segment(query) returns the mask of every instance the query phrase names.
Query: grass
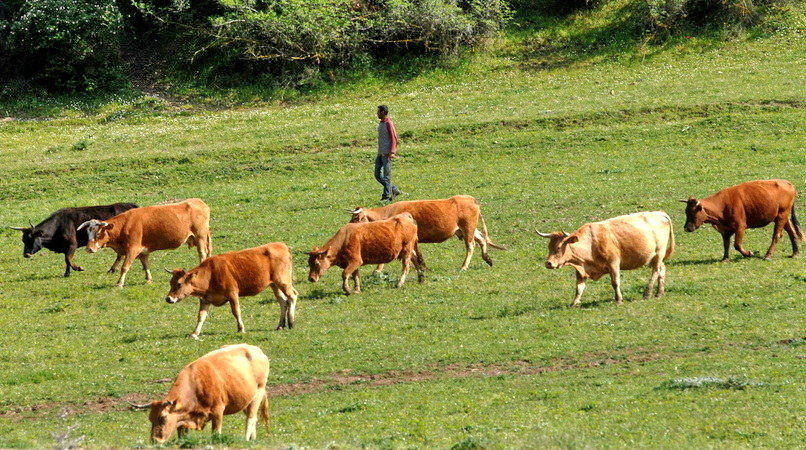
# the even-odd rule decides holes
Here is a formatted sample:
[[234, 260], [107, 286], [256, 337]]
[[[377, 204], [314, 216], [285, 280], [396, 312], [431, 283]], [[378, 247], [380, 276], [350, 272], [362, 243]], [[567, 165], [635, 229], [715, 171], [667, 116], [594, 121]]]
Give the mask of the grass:
[[[684, 234], [681, 197], [702, 196], [748, 179], [787, 178], [804, 190], [804, 44], [798, 30], [716, 44], [692, 40], [645, 57], [595, 58], [540, 70], [513, 56], [528, 37], [516, 33], [482, 53], [469, 56], [461, 71], [436, 68], [397, 83], [369, 80], [307, 102], [213, 110], [176, 107], [145, 98], [148, 107], [113, 103], [82, 114], [67, 111], [50, 120], [0, 123], [0, 223], [13, 226], [40, 220], [59, 207], [126, 201], [147, 205], [173, 198], [202, 197], [211, 207], [215, 253], [280, 240], [299, 252], [323, 243], [347, 218], [346, 207], [375, 204], [380, 191], [371, 174], [375, 105], [388, 103], [404, 140], [394, 177], [409, 199], [439, 198], [465, 192], [479, 198], [492, 238], [511, 250], [493, 253], [495, 267], [486, 267], [477, 255], [467, 273], [457, 272], [464, 252], [457, 241], [422, 247], [430, 269], [426, 283], [393, 288], [400, 265], [389, 264], [386, 277], [372, 280], [366, 267], [364, 294], [341, 296], [338, 270], [332, 270], [317, 284], [307, 283], [304, 256], [295, 256], [295, 283], [301, 294], [297, 329], [274, 333], [279, 308], [265, 294], [242, 301], [246, 335], [238, 335], [228, 308], [213, 309], [198, 343], [187, 338], [195, 323], [196, 302], [166, 305], [167, 275], [146, 286], [136, 265], [124, 290], [113, 289], [115, 275], [106, 274], [112, 252], [76, 255], [85, 271], [64, 280], [62, 257], [45, 252], [28, 261], [22, 258], [18, 232], [3, 228], [0, 235], [0, 447], [53, 447], [54, 435], [78, 424], [69, 434], [89, 447], [147, 446], [148, 421], [144, 413], [128, 411], [126, 401], [146, 402], [168, 391], [164, 382], [191, 360], [226, 343], [247, 342], [260, 346], [272, 358], [272, 429], [259, 431], [255, 446], [500, 448], [505, 447], [795, 447], [803, 435], [803, 298], [806, 262], [789, 258], [789, 243], [783, 240], [773, 261], [740, 257], [721, 265], [721, 238], [709, 228]], [[571, 270], [549, 271], [542, 268], [547, 244], [533, 232], [575, 228], [584, 223], [637, 210], [666, 210], [675, 221], [678, 250], [668, 266], [669, 290], [663, 300], [640, 300], [648, 269], [623, 273], [624, 306], [615, 306], [607, 279], [589, 283], [581, 310], [566, 309], [574, 291]], [[207, 432], [193, 433], [175, 446], [244, 446], [242, 415], [225, 417], [224, 437], [214, 441]], [[152, 255], [153, 268], [195, 265], [194, 251], [184, 248]], [[766, 250], [771, 229], [749, 231], [745, 245], [758, 254]]]

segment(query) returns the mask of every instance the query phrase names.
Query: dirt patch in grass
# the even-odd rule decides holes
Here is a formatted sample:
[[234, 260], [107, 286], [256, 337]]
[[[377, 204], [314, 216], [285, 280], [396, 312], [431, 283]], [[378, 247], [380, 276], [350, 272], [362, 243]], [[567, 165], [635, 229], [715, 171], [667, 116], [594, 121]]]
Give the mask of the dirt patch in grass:
[[[527, 360], [519, 360], [500, 363], [475, 363], [471, 364], [455, 363], [440, 366], [434, 365], [415, 370], [394, 370], [372, 374], [354, 374], [349, 369], [322, 377], [317, 377], [305, 382], [271, 385], [266, 388], [270, 397], [286, 397], [317, 393], [332, 390], [342, 390], [389, 386], [394, 384], [465, 378], [486, 378], [502, 376], [526, 376], [552, 372], [595, 369], [616, 365], [629, 365], [688, 357], [694, 353], [708, 351], [704, 349], [672, 350], [661, 348], [633, 348], [612, 352], [593, 352], [574, 357], [558, 358], [546, 364], [537, 364]], [[119, 397], [102, 397], [81, 402], [51, 402], [28, 406], [12, 407], [0, 413], [0, 418], [9, 418], [14, 421], [39, 419], [44, 416], [58, 413], [64, 415], [102, 413], [134, 409], [132, 404], [144, 404], [154, 400], [153, 395], [141, 393], [130, 393]], [[727, 343], [722, 348], [741, 346], [761, 350], [768, 347], [747, 344]], [[172, 379], [151, 380], [152, 383], [170, 383]], [[794, 339], [785, 339], [775, 343], [789, 343]]]

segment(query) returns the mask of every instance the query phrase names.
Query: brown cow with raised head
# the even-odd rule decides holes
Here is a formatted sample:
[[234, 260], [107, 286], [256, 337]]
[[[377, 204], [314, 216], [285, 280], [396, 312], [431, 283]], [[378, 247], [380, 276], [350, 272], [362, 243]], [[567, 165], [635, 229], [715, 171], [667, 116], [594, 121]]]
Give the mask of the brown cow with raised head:
[[693, 197], [680, 201], [686, 203], [686, 216], [685, 231], [693, 232], [704, 223], [710, 224], [722, 235], [724, 252], [722, 262], [729, 261], [730, 238], [735, 234], [734, 248], [747, 258], [754, 254], [742, 247], [743, 237], [747, 228], [761, 228], [772, 222], [775, 224], [771, 244], [766, 253], [765, 259], [771, 258], [784, 229], [788, 234], [793, 248], [793, 257], [799, 254], [798, 241], [803, 239], [803, 234], [795, 213], [795, 200], [797, 193], [792, 183], [781, 179], [772, 179], [747, 182], [724, 189], [710, 196], [700, 200]]
[[404, 285], [412, 260], [418, 273], [418, 281], [422, 282], [425, 264], [417, 246], [417, 225], [411, 214], [403, 213], [388, 219], [365, 223], [350, 223], [344, 226], [321, 247], [316, 247], [309, 253], [309, 281], [316, 282], [331, 266], [335, 265], [342, 268], [343, 289], [346, 295], [353, 293], [348, 286], [348, 279], [353, 278], [356, 293], [361, 292], [359, 269], [364, 264], [384, 264], [400, 258], [402, 265], [402, 272], [396, 287]]
[[617, 304], [624, 303], [620, 287], [620, 271], [636, 269], [648, 265], [652, 266], [652, 273], [648, 284], [644, 292], [644, 298], [651, 298], [657, 282], [657, 298], [665, 294], [666, 272], [664, 261], [670, 258], [674, 250], [675, 244], [671, 219], [664, 211], [636, 213], [612, 218], [601, 222], [587, 223], [571, 234], [563, 232], [543, 233], [537, 232], [541, 237], [549, 238], [549, 254], [545, 264], [549, 270], [571, 265], [576, 271], [576, 294], [569, 307], [578, 307], [588, 279], [596, 280], [609, 273]]
[[276, 242], [253, 248], [220, 254], [206, 259], [198, 266], [188, 271], [177, 269], [171, 270], [170, 290], [165, 299], [168, 303], [173, 304], [189, 296], [198, 296], [200, 300], [197, 326], [191, 336], [197, 340], [211, 304], [219, 307], [228, 302], [236, 319], [238, 332], [244, 332], [244, 325], [241, 319], [239, 297], [255, 296], [270, 286], [280, 306], [281, 314], [277, 329], [293, 328], [298, 293], [293, 286], [292, 258], [288, 247], [283, 242]]
[[244, 344], [226, 346], [207, 354], [187, 365], [180, 371], [164, 399], [145, 405], [134, 405], [140, 408], [150, 408], [149, 418], [152, 424], [151, 437], [152, 441], [162, 443], [169, 439], [176, 429], [181, 437], [189, 429], [202, 430], [208, 421], [212, 421], [212, 433], [220, 434], [222, 430], [223, 416], [244, 411], [247, 417], [245, 439], [253, 441], [256, 437], [257, 416], [259, 411], [262, 421], [267, 425], [269, 420], [266, 387], [269, 370], [269, 360], [259, 347]]
[[153, 282], [147, 258], [151, 252], [159, 250], [176, 249], [184, 243], [197, 248], [200, 262], [212, 255], [212, 242], [209, 229], [210, 208], [201, 199], [189, 199], [178, 203], [150, 206], [133, 209], [103, 221], [93, 219], [82, 223], [77, 229], [88, 228], [89, 238], [87, 245], [88, 252], [93, 253], [104, 247], [111, 247], [119, 255], [109, 272], [114, 272], [118, 264], [123, 260], [120, 276], [116, 285], [123, 288], [126, 275], [135, 259], [140, 259], [144, 269], [147, 283]]
[[[418, 225], [418, 243], [441, 243], [454, 236], [464, 241], [466, 248], [466, 256], [460, 270], [467, 270], [477, 242], [481, 246], [482, 257], [487, 264], [492, 266], [493, 262], [488, 252], [488, 246], [504, 250], [506, 248], [492, 242], [488, 235], [486, 224], [480, 211], [479, 203], [474, 197], [467, 195], [458, 195], [447, 199], [411, 201], [403, 201], [376, 208], [364, 208], [359, 206], [349, 212], [352, 214], [351, 223], [368, 222], [385, 219], [401, 213], [410, 213]], [[482, 224], [483, 233], [476, 227], [480, 219]], [[383, 270], [382, 264], [375, 271]]]

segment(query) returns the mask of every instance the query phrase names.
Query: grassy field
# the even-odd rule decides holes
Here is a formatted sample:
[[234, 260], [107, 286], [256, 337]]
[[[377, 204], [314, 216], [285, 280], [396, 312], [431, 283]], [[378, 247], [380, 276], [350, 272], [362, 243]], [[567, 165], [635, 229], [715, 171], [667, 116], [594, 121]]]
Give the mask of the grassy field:
[[[384, 277], [372, 278], [364, 268], [364, 294], [343, 297], [338, 269], [333, 269], [317, 284], [307, 283], [306, 256], [295, 256], [296, 287], [301, 294], [295, 330], [273, 332], [279, 310], [268, 293], [242, 301], [246, 335], [238, 335], [228, 308], [211, 310], [200, 341], [190, 340], [198, 302], [164, 303], [169, 277], [158, 268], [195, 266], [195, 251], [184, 248], [151, 256], [156, 282], [147, 286], [136, 263], [123, 290], [112, 288], [117, 277], [104, 272], [114, 258], [111, 251], [76, 256], [86, 270], [64, 280], [62, 256], [43, 252], [30, 260], [22, 259], [19, 233], [3, 227], [0, 240], [0, 448], [57, 446], [55, 434], [76, 426], [60, 444], [81, 436], [88, 447], [149, 446], [147, 415], [129, 410], [126, 401], [145, 402], [163, 395], [170, 379], [188, 362], [224, 344], [245, 342], [260, 346], [273, 359], [270, 386], [273, 420], [270, 434], [259, 429], [256, 444], [243, 441], [243, 416], [225, 417], [223, 438], [213, 441], [206, 430], [171, 445], [251, 447], [491, 448], [518, 447], [798, 447], [803, 441], [806, 258], [793, 259], [785, 238], [772, 261], [733, 255], [734, 261], [721, 265], [721, 237], [710, 228], [683, 234], [683, 197], [708, 195], [721, 188], [752, 179], [785, 178], [806, 190], [805, 46], [801, 26], [767, 36], [718, 42], [697, 38], [633, 56], [606, 54], [539, 69], [540, 57], [527, 49], [545, 32], [515, 33], [453, 68], [435, 68], [403, 80], [369, 79], [306, 102], [221, 109], [188, 108], [148, 99], [105, 106], [89, 114], [65, 112], [52, 120], [0, 122], [0, 225], [34, 224], [60, 207], [130, 201], [145, 205], [176, 198], [201, 197], [211, 206], [215, 253], [281, 240], [300, 252], [321, 244], [348, 219], [345, 208], [376, 203], [381, 191], [371, 175], [376, 104], [389, 103], [403, 142], [394, 178], [409, 200], [469, 194], [479, 198], [492, 238], [510, 249], [493, 253], [495, 267], [486, 267], [477, 254], [468, 272], [458, 272], [464, 251], [458, 240], [423, 247], [429, 269], [426, 282], [394, 289], [400, 265], [389, 264]], [[649, 269], [623, 273], [624, 306], [614, 305], [608, 278], [588, 284], [581, 309], [566, 309], [573, 295], [573, 270], [545, 270], [546, 242], [533, 231], [572, 230], [586, 222], [641, 210], [666, 210], [674, 220], [678, 250], [668, 265], [668, 294], [664, 299], [640, 300]], [[772, 231], [749, 231], [745, 247], [763, 255]], [[806, 202], [796, 203], [803, 222]]]

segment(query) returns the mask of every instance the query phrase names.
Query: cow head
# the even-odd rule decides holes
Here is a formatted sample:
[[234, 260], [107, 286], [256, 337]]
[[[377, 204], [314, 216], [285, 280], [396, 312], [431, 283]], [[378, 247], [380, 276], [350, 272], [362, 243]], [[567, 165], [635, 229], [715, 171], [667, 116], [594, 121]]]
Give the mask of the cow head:
[[81, 224], [76, 230], [81, 230], [87, 227], [88, 233], [88, 242], [86, 246], [88, 253], [95, 253], [100, 249], [105, 247], [110, 239], [109, 231], [113, 229], [114, 225], [107, 222], [94, 219], [92, 219]]
[[686, 200], [680, 200], [681, 202], [686, 203], [686, 207], [685, 211], [686, 215], [686, 222], [684, 228], [686, 232], [692, 232], [699, 228], [704, 223], [707, 218], [707, 214], [704, 209], [700, 201], [693, 197]]
[[316, 282], [328, 270], [332, 263], [331, 259], [328, 257], [329, 247], [322, 249], [315, 247], [312, 251], [308, 252], [309, 257], [308, 261], [310, 270], [308, 278], [310, 282]]
[[32, 225], [29, 227], [9, 227], [12, 229], [22, 232], [22, 241], [24, 245], [23, 255], [25, 258], [29, 258], [43, 248], [45, 243], [49, 241], [51, 237], [43, 229], [38, 229]]
[[192, 429], [197, 430], [202, 428], [204, 424], [204, 414], [182, 409], [179, 401], [173, 400], [165, 400], [151, 402], [149, 417], [152, 425], [151, 434], [151, 441], [158, 443], [162, 443], [168, 440], [177, 429]]
[[548, 233], [542, 233], [538, 231], [538, 233], [541, 237], [549, 239], [549, 253], [544, 266], [549, 269], [556, 269], [565, 265], [570, 258], [570, 254], [571, 250], [570, 246], [578, 241], [578, 237], [575, 233], [570, 235], [564, 231]]
[[347, 210], [352, 215], [351, 219], [349, 223], [359, 223], [370, 222], [369, 217], [363, 207], [359, 206], [352, 210]]
[[193, 295], [194, 290], [193, 281], [195, 277], [195, 273], [188, 274], [185, 270], [179, 268], [171, 270], [166, 269], [166, 271], [172, 275], [170, 282], [170, 290], [165, 299], [166, 302], [173, 304], [178, 302], [189, 296]]

